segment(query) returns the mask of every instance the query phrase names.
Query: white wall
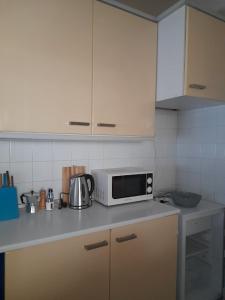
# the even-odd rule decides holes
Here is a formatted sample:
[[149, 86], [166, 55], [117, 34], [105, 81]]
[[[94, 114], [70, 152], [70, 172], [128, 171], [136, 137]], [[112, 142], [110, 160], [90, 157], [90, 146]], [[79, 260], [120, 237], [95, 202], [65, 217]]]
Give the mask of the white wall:
[[173, 112], [157, 111], [156, 118], [156, 138], [150, 141], [130, 143], [130, 142], [85, 142], [45, 141], [20, 141], [16, 140], [4, 141], [0, 141], [0, 172], [2, 173], [8, 170], [15, 178], [15, 183], [18, 189], [18, 193], [27, 192], [32, 189], [37, 191], [43, 188], [53, 187], [57, 198], [61, 188], [61, 171], [63, 166], [75, 164], [80, 165], [85, 165], [88, 172], [96, 168], [101, 168], [131, 166], [142, 166], [147, 167], [155, 172], [155, 190], [161, 190], [175, 187], [176, 170], [175, 163], [176, 156], [177, 114]]
[[179, 111], [178, 120], [177, 155], [177, 187], [180, 189], [200, 193], [207, 199], [214, 200], [218, 202], [225, 203], [225, 106], [214, 107], [180, 112]]

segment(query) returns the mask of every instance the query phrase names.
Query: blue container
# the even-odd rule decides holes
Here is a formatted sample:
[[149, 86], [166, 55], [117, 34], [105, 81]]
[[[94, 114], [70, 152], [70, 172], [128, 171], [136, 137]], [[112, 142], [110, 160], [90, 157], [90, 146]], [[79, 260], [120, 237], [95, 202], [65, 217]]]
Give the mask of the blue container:
[[17, 192], [16, 188], [12, 187], [4, 187], [0, 188], [0, 221], [15, 219], [19, 217], [19, 213], [17, 197]]

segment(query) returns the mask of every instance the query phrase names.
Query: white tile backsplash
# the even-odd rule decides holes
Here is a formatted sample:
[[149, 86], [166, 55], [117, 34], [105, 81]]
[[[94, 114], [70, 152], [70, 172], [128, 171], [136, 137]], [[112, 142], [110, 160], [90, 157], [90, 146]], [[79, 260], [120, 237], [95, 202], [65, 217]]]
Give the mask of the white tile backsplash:
[[155, 172], [155, 191], [170, 189], [175, 186], [175, 177], [176, 169], [175, 164], [176, 150], [177, 122], [177, 112], [157, 110], [156, 117], [156, 138], [138, 142], [116, 141], [112, 142], [106, 141], [28, 141], [19, 140], [0, 141], [0, 172], [2, 173], [8, 170], [15, 176], [15, 182], [18, 189], [18, 193], [27, 192], [33, 188], [36, 192], [42, 188], [53, 187], [55, 195], [57, 198], [61, 190], [62, 167], [74, 164], [86, 166], [86, 171], [91, 173], [91, 170], [100, 168], [119, 167], [142, 166]]
[[50, 161], [46, 162], [33, 162], [33, 181], [47, 181], [52, 180], [52, 162]]
[[5, 163], [10, 161], [10, 143], [7, 141], [0, 141], [0, 163]]
[[62, 141], [52, 142], [52, 151], [53, 149], [52, 157], [54, 161], [59, 161], [57, 160], [63, 161], [61, 160], [70, 161], [72, 160], [73, 145], [74, 146], [72, 143], [68, 142], [66, 142]]
[[11, 154], [10, 161], [13, 162], [32, 162], [33, 156], [33, 144], [32, 142], [22, 141], [17, 140], [15, 141], [11, 141], [11, 151], [10, 156]]
[[225, 203], [225, 106], [218, 106], [206, 108], [179, 112], [178, 117], [177, 155], [177, 187], [180, 189], [200, 193], [207, 199]]
[[33, 161], [36, 162], [47, 161], [51, 161], [52, 159], [53, 154], [52, 147], [52, 143], [50, 142], [35, 141], [32, 145], [33, 149]]
[[32, 163], [33, 162], [18, 162], [14, 163], [13, 161], [10, 166], [10, 173], [13, 174], [15, 184], [17, 185], [21, 183], [30, 182], [31, 184], [33, 180]]

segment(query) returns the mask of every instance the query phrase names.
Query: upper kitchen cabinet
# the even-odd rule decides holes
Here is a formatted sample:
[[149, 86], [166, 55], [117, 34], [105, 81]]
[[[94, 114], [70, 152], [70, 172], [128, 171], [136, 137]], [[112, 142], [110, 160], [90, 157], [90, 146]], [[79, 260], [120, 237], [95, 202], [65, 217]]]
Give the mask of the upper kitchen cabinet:
[[157, 85], [157, 106], [161, 107], [176, 108], [181, 109], [220, 104], [225, 104], [225, 61], [224, 57], [225, 49], [225, 22], [192, 8], [184, 6], [159, 22], [158, 35], [158, 62]]
[[155, 95], [156, 75], [156, 57], [157, 35], [157, 25], [154, 23], [119, 9], [97, 1], [94, 1], [94, 8], [93, 49], [93, 113], [92, 117], [93, 127], [93, 134], [139, 136], [153, 136], [154, 132]]
[[0, 94], [1, 114], [0, 131], [72, 133], [91, 133], [92, 50], [92, 13], [93, 9], [91, 0], [19, 0], [8, 1], [0, 0]]

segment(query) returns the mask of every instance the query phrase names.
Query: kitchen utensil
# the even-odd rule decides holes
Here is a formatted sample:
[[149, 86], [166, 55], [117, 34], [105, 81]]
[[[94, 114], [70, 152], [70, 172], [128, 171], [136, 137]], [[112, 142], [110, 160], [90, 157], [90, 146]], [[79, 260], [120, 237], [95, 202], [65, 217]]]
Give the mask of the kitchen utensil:
[[174, 204], [182, 207], [191, 208], [196, 207], [200, 201], [202, 197], [198, 194], [188, 192], [174, 191], [176, 192], [171, 192], [169, 196], [173, 200]]
[[14, 177], [13, 176], [9, 177], [11, 178], [10, 181], [11, 187], [14, 187]]
[[7, 174], [5, 173], [3, 173], [3, 187], [7, 187], [8, 185], [7, 178]]
[[71, 177], [70, 181], [69, 202], [69, 207], [73, 209], [82, 209], [91, 206], [92, 202], [92, 201], [91, 197], [94, 190], [94, 179], [92, 175], [88, 174], [79, 174]]
[[[38, 200], [39, 196], [39, 193], [32, 191], [31, 192], [25, 193], [23, 193], [20, 197], [22, 203], [26, 205], [26, 210], [28, 213], [32, 213], [35, 209], [33, 208], [37, 207]], [[25, 198], [25, 202], [24, 200]]]
[[6, 176], [7, 186], [10, 186], [10, 180], [9, 171], [6, 171]]
[[40, 193], [39, 210], [40, 209], [45, 209], [46, 205], [46, 191], [45, 190], [41, 190]]
[[0, 174], [0, 189], [2, 186], [2, 174]]
[[49, 187], [48, 192], [46, 204], [46, 210], [52, 210], [54, 207], [54, 197], [53, 190], [54, 189], [50, 188]]
[[[63, 195], [66, 193], [61, 192], [60, 195], [59, 204], [58, 205], [58, 209], [66, 208], [67, 206], [67, 202], [64, 202], [63, 199]], [[69, 193], [66, 194], [69, 195]]]
[[69, 197], [68, 198], [69, 190], [69, 185], [71, 174], [71, 167], [63, 167], [62, 172], [62, 192], [64, 193], [63, 200], [64, 202], [68, 203]]

